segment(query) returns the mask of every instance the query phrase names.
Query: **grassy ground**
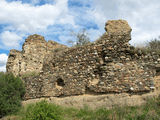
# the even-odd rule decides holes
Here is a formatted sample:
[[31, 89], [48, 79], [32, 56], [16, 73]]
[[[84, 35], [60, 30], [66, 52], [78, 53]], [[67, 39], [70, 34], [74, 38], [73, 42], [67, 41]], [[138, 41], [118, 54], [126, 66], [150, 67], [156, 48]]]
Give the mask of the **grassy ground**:
[[140, 106], [128, 107], [130, 106], [118, 107], [118, 106], [112, 109], [108, 110], [104, 108], [102, 108], [94, 110], [91, 109], [86, 106], [82, 109], [70, 108], [65, 108], [61, 106], [59, 106], [43, 101], [39, 103], [35, 104], [31, 104], [24, 107], [16, 114], [11, 116], [11, 118], [7, 118], [4, 120], [160, 120], [160, 98], [155, 98], [148, 100], [148, 102], [144, 105]]

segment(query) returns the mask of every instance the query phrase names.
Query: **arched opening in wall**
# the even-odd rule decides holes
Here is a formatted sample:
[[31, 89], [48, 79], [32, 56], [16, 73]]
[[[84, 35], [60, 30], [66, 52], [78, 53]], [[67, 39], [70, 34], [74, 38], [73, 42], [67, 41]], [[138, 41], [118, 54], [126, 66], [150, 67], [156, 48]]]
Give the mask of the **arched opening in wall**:
[[56, 82], [57, 82], [57, 85], [63, 87], [65, 84], [63, 79], [62, 78], [58, 78]]

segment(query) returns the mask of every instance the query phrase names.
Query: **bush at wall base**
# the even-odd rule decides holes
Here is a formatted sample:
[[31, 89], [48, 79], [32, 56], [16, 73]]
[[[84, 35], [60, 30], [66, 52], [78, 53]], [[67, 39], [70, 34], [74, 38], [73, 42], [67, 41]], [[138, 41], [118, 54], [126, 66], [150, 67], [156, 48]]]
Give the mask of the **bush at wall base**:
[[26, 111], [26, 113], [22, 120], [63, 120], [62, 113], [62, 108], [56, 105], [49, 103], [46, 101], [42, 101], [35, 104], [31, 104], [30, 107], [29, 105]]

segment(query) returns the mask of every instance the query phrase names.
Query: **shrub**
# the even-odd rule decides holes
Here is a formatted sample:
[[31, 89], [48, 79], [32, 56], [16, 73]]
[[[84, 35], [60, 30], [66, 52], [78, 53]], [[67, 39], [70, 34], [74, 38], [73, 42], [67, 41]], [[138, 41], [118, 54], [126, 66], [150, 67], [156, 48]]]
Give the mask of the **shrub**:
[[34, 105], [32, 105], [28, 106], [25, 116], [23, 119], [24, 120], [62, 120], [62, 110], [59, 106], [49, 103], [45, 101], [40, 101], [42, 102], [37, 103]]
[[76, 33], [72, 31], [71, 34], [73, 36], [74, 40], [68, 40], [68, 43], [72, 46], [81, 46], [86, 45], [90, 43], [90, 39], [88, 35], [88, 34], [84, 28], [83, 30], [81, 30], [77, 33]]
[[156, 49], [160, 49], [160, 35], [159, 37], [154, 39], [147, 43], [149, 44], [147, 46], [151, 49], [155, 50]]
[[25, 91], [23, 83], [19, 77], [15, 77], [13, 74], [5, 73], [0, 73], [0, 118], [6, 115], [11, 114], [15, 112], [20, 108], [21, 104], [21, 98], [22, 100], [24, 93], [25, 95]]
[[158, 54], [160, 54], [160, 36], [157, 38], [153, 39], [146, 44], [146, 46], [139, 48], [143, 51], [142, 52], [146, 54], [154, 52]]

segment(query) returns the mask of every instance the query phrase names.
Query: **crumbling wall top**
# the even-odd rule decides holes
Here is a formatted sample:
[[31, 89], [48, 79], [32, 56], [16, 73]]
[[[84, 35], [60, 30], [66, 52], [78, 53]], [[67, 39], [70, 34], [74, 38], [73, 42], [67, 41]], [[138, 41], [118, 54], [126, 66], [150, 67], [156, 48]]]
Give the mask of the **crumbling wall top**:
[[123, 20], [110, 20], [106, 22], [105, 28], [106, 32], [110, 35], [126, 35], [127, 33], [127, 35], [131, 33], [131, 29], [132, 30], [127, 21]]
[[46, 42], [43, 36], [37, 34], [33, 34], [33, 35], [28, 36], [26, 40], [25, 39], [25, 43], [30, 42], [44, 42], [45, 43]]

